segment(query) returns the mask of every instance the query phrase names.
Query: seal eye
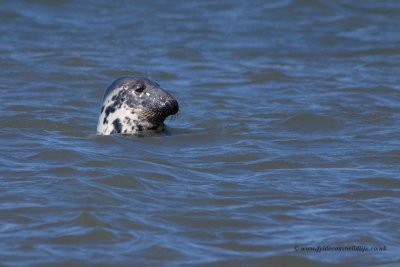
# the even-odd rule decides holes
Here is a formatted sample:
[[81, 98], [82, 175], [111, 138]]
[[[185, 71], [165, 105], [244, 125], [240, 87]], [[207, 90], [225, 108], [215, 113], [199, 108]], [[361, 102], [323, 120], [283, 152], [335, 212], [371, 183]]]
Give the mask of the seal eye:
[[142, 83], [138, 83], [134, 85], [133, 88], [135, 91], [135, 93], [141, 93], [146, 89], [146, 85]]

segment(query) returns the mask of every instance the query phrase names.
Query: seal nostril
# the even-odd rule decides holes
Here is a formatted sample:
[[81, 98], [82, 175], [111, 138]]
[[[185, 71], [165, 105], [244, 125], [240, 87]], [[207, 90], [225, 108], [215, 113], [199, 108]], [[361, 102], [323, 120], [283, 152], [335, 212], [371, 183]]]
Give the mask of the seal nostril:
[[174, 100], [170, 102], [171, 110], [171, 115], [172, 115], [176, 114], [179, 110], [179, 106], [177, 101], [174, 99]]

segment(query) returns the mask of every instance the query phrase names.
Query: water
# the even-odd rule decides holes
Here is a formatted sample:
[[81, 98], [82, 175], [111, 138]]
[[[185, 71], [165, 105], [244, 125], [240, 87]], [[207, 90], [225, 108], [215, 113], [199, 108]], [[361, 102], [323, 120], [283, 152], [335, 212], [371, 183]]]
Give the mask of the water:
[[[125, 266], [398, 266], [400, 262], [400, 200], [400, 135], [399, 130], [400, 112], [400, 32], [400, 3], [396, 1], [329, 1], [307, 0], [265, 1], [190, 1], [179, 3], [160, 1], [40, 1], [0, 1], [0, 72], [1, 76], [0, 119], [0, 263], [5, 266], [80, 266], [84, 265]], [[169, 134], [141, 138], [116, 136], [98, 137], [95, 133], [101, 98], [105, 88], [116, 78], [124, 75], [142, 75], [157, 81], [180, 102], [180, 114], [175, 120], [167, 120]], [[366, 246], [373, 251], [343, 251], [333, 250], [353, 246]], [[332, 250], [319, 252], [304, 249], [330, 246]]]

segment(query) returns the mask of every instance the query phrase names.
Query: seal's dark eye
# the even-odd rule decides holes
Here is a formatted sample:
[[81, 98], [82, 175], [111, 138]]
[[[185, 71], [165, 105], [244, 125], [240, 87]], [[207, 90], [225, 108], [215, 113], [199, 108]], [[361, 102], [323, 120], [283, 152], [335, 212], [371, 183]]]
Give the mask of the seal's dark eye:
[[146, 85], [142, 83], [138, 83], [134, 85], [133, 88], [134, 89], [136, 93], [141, 93], [146, 89]]

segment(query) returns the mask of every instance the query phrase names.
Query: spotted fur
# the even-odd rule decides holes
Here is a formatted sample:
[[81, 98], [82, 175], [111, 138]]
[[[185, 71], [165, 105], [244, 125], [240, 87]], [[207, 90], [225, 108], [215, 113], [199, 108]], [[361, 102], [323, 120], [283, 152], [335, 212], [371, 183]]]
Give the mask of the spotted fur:
[[136, 134], [145, 131], [161, 131], [164, 126], [164, 121], [168, 116], [176, 114], [179, 109], [178, 103], [170, 94], [165, 91], [156, 83], [146, 78], [140, 77], [123, 77], [114, 81], [106, 90], [103, 97], [102, 106], [97, 127], [97, 134], [101, 135], [120, 134]]

